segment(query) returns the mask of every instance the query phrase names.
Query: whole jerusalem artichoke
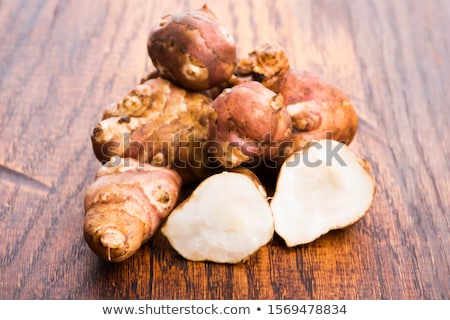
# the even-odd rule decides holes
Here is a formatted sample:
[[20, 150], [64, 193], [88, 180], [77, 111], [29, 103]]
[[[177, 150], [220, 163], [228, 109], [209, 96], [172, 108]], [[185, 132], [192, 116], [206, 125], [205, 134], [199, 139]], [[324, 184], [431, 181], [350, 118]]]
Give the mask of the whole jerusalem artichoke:
[[168, 169], [141, 163], [134, 159], [129, 158], [123, 159], [116, 157], [98, 170], [95, 181], [86, 190], [84, 204], [85, 209], [84, 236], [90, 248], [100, 257], [110, 262], [120, 262], [130, 257], [154, 234], [164, 218], [171, 212], [177, 201], [182, 179], [175, 171]]

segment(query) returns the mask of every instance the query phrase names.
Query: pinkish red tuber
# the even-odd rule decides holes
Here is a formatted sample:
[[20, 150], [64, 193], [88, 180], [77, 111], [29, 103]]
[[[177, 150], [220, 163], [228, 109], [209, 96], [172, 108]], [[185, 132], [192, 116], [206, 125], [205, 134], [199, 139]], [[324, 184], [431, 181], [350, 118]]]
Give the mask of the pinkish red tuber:
[[349, 99], [341, 90], [305, 72], [301, 73], [290, 69], [287, 56], [283, 48], [275, 44], [266, 44], [257, 48], [248, 54], [248, 57], [240, 60], [237, 65], [235, 78], [238, 83], [249, 79], [258, 81], [271, 90], [282, 95], [287, 110], [292, 119], [293, 131], [292, 136], [293, 144], [292, 151], [299, 150], [309, 141], [327, 138], [332, 139], [348, 144], [353, 140], [357, 130], [358, 120], [356, 112]]
[[342, 91], [335, 87], [322, 81], [308, 73], [297, 73], [289, 71], [285, 73], [282, 80], [279, 84], [278, 88], [273, 88], [278, 92], [283, 95], [287, 111], [291, 117], [293, 126], [293, 140], [295, 149], [300, 149], [308, 142], [314, 140], [319, 140], [327, 138], [339, 141], [346, 144], [350, 144], [354, 137], [357, 131], [358, 119], [355, 109], [347, 96]]
[[218, 159], [224, 167], [233, 168], [246, 163], [253, 163], [261, 159], [277, 157], [281, 145], [289, 140], [291, 135], [291, 121], [289, 115], [284, 107], [283, 97], [266, 88], [258, 82], [250, 81], [225, 90], [213, 101], [212, 105], [216, 112], [215, 121], [211, 121], [209, 139], [220, 143]]

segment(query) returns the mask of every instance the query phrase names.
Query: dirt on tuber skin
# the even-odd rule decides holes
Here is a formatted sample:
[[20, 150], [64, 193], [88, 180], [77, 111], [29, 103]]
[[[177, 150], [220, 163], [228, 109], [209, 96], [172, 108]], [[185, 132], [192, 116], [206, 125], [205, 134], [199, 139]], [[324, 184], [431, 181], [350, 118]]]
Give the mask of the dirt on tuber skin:
[[177, 203], [181, 182], [180, 176], [173, 170], [140, 163], [136, 159], [115, 157], [98, 170], [95, 181], [86, 189], [84, 203], [85, 210], [84, 229], [84, 236], [90, 248], [101, 258], [110, 262], [122, 262], [131, 256], [154, 234], [161, 223], [173, 209]]
[[197, 91], [206, 90], [226, 82], [234, 72], [236, 61], [236, 47], [234, 39], [228, 31], [218, 22], [216, 17], [205, 4], [200, 10], [178, 14], [170, 14], [162, 17], [158, 24], [150, 33], [147, 46], [150, 58], [161, 76], [177, 83], [184, 88]]
[[243, 164], [252, 164], [259, 161], [263, 161], [267, 158], [277, 157], [282, 144], [289, 141], [291, 134], [291, 120], [284, 106], [282, 96], [271, 91], [258, 82], [250, 81], [225, 90], [214, 100], [212, 105], [215, 111], [214, 118], [210, 121], [209, 140], [219, 142], [218, 153], [215, 155], [224, 168], [233, 168]]
[[127, 157], [135, 158], [142, 162], [174, 169], [181, 175], [184, 185], [200, 180], [213, 173], [209, 164], [204, 145], [208, 142], [209, 119], [212, 112], [211, 99], [202, 94], [187, 91], [162, 78], [154, 78], [138, 86], [119, 102], [110, 105], [103, 113], [103, 118], [93, 130], [91, 138], [95, 155], [101, 161], [108, 161], [112, 156]]

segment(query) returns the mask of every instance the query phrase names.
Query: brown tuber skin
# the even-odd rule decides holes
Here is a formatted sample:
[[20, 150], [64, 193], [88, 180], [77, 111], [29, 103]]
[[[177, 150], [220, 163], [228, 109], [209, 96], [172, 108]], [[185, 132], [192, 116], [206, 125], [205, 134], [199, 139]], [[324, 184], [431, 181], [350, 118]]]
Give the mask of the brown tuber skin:
[[279, 84], [278, 88], [274, 88], [276, 92], [281, 93], [285, 100], [286, 108], [291, 117], [293, 125], [293, 144], [295, 150], [299, 150], [307, 143], [313, 140], [319, 140], [327, 138], [339, 141], [345, 144], [350, 144], [356, 134], [358, 125], [358, 118], [355, 110], [348, 97], [344, 95], [342, 91], [335, 87], [322, 81], [308, 73], [297, 73], [289, 71], [285, 73], [282, 80]]
[[261, 159], [277, 157], [279, 152], [280, 145], [290, 139], [292, 125], [289, 115], [284, 107], [282, 96], [271, 91], [258, 82], [250, 81], [225, 90], [214, 100], [212, 105], [216, 112], [214, 121], [211, 121], [210, 132], [209, 136], [210, 140], [219, 142], [217, 157], [222, 166], [230, 169], [246, 163], [251, 164]]
[[276, 44], [272, 44], [268, 43], [261, 46], [256, 47], [253, 51], [248, 54], [248, 58], [244, 58], [238, 61], [235, 72], [237, 77], [231, 79], [237, 83], [245, 81], [249, 76], [251, 80], [261, 82], [266, 87], [274, 91], [282, 77], [289, 69], [289, 63], [287, 55], [282, 47]]
[[117, 103], [109, 106], [103, 113], [103, 120], [94, 128], [91, 138], [95, 154], [100, 161], [108, 161], [112, 156], [131, 157], [150, 164], [172, 168], [177, 171], [182, 177], [184, 184], [200, 180], [212, 173], [207, 163], [206, 148], [210, 114], [213, 112], [211, 99], [199, 93], [189, 92], [164, 79], [154, 78], [136, 87], [123, 99]]
[[234, 72], [236, 61], [236, 48], [234, 39], [231, 35], [223, 26], [219, 24], [214, 14], [205, 5], [199, 10], [181, 14], [173, 14], [162, 17], [157, 27], [152, 30], [149, 36], [147, 47], [150, 58], [162, 77], [166, 78], [187, 89], [199, 91], [211, 88], [227, 81]]
[[154, 234], [164, 218], [172, 211], [178, 199], [179, 190], [181, 185], [181, 178], [175, 171], [168, 169], [140, 163], [135, 159], [126, 159], [114, 158], [98, 170], [95, 181], [86, 189], [84, 204], [85, 209], [84, 236], [89, 246], [99, 257], [110, 262], [120, 262], [130, 257]]

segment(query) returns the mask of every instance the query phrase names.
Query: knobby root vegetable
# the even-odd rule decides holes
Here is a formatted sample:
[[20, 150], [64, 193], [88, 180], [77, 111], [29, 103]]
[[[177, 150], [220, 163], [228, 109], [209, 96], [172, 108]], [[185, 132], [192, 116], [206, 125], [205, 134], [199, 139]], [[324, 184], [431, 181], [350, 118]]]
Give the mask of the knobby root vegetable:
[[120, 262], [130, 257], [154, 234], [161, 223], [173, 209], [177, 201], [182, 179], [175, 171], [168, 169], [141, 163], [134, 159], [129, 158], [125, 159], [116, 157], [112, 159], [98, 170], [95, 181], [86, 190], [84, 204], [85, 209], [84, 236], [89, 246], [99, 257], [110, 262]]
[[291, 118], [293, 127], [292, 136], [293, 145], [286, 154], [299, 150], [310, 141], [328, 138], [348, 144], [352, 141], [357, 131], [358, 121], [356, 112], [349, 98], [338, 88], [322, 81], [308, 72], [298, 72], [290, 68], [288, 58], [283, 48], [275, 44], [266, 44], [258, 47], [237, 63], [235, 81], [240, 82], [252, 80], [258, 81], [271, 90], [282, 95], [284, 99], [284, 103]]
[[148, 41], [148, 52], [151, 59], [161, 76], [177, 83], [186, 89], [197, 90], [206, 90], [227, 81], [234, 72], [236, 61], [236, 45], [232, 36], [217, 20], [214, 14], [204, 5], [200, 10], [179, 14], [172, 14], [162, 17], [157, 26], [151, 31]]
[[293, 127], [293, 132], [292, 136], [293, 140], [294, 150], [298, 150], [311, 140], [331, 139], [339, 141], [346, 144], [350, 144], [356, 134], [358, 125], [358, 119], [357, 114], [350, 100], [342, 91], [310, 74], [305, 72], [304, 73], [290, 71], [285, 73], [276, 91], [283, 95], [287, 111], [291, 116]]
[[194, 191], [191, 196], [176, 208], [171, 214], [162, 228], [162, 232], [167, 238], [174, 249], [184, 258], [195, 261], [201, 261], [205, 260], [222, 263], [237, 263], [246, 259], [271, 240], [274, 232], [272, 213], [264, 192], [260, 192], [262, 187], [253, 176], [238, 172], [224, 172], [211, 176], [202, 182]]
[[276, 88], [278, 87], [278, 83], [282, 80], [282, 76], [289, 68], [289, 63], [288, 58], [283, 48], [278, 45], [269, 43], [258, 47], [248, 54], [248, 57], [240, 59], [237, 64], [233, 74], [229, 78], [226, 82], [205, 91], [205, 94], [214, 99], [225, 89], [251, 81], [255, 81], [259, 82], [269, 89]]
[[243, 164], [251, 164], [271, 158], [277, 157], [280, 149], [290, 139], [292, 127], [291, 120], [284, 106], [282, 96], [271, 91], [258, 82], [250, 81], [225, 90], [213, 101], [212, 105], [215, 111], [214, 120], [210, 121], [210, 127], [209, 140], [216, 141], [221, 145], [217, 148], [217, 158], [222, 165], [227, 168], [233, 168]]
[[103, 120], [94, 128], [91, 138], [95, 154], [100, 161], [108, 161], [112, 156], [131, 157], [153, 165], [169, 167], [179, 172], [185, 184], [202, 179], [211, 174], [211, 167], [208, 163], [207, 151], [209, 119], [212, 112], [211, 99], [202, 94], [187, 91], [162, 78], [154, 78], [138, 86], [119, 102], [110, 105], [103, 113]]
[[261, 82], [266, 87], [272, 90], [278, 86], [283, 76], [289, 69], [289, 63], [287, 55], [283, 48], [276, 44], [269, 43], [256, 47], [253, 51], [249, 53], [247, 58], [240, 59], [235, 69], [236, 77], [231, 79], [237, 83], [247, 80], [245, 79]]
[[359, 158], [344, 144], [337, 141], [325, 139], [311, 143], [301, 151], [290, 156], [281, 167], [274, 196], [270, 204], [274, 218], [275, 232], [283, 238], [289, 247], [311, 242], [330, 230], [343, 228], [356, 222], [370, 209], [375, 193], [375, 185], [368, 161]]

